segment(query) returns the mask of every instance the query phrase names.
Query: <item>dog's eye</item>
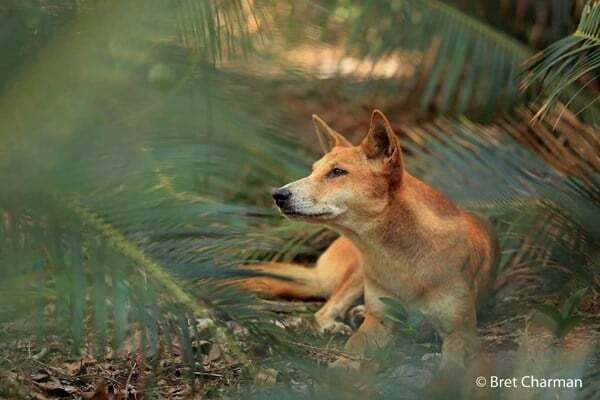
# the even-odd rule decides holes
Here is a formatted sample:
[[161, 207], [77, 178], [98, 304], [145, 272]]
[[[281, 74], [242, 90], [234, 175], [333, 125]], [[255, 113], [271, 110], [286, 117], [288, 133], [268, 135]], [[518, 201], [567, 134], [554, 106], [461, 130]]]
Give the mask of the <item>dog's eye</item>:
[[347, 171], [340, 168], [333, 168], [332, 170], [328, 172], [326, 176], [328, 179], [337, 177], [348, 174], [348, 172]]

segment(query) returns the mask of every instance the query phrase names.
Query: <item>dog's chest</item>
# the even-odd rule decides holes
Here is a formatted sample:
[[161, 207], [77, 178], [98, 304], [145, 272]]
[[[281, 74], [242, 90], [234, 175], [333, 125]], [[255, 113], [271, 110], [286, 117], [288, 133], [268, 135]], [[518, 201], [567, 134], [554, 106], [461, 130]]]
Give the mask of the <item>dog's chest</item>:
[[469, 250], [461, 244], [460, 235], [454, 230], [448, 232], [444, 235], [436, 235], [432, 233], [427, 237], [414, 237], [413, 244], [390, 249], [383, 246], [370, 248], [364, 254], [364, 276], [370, 281], [388, 294], [399, 300], [407, 306], [413, 304], [418, 305], [423, 297], [427, 295], [429, 291], [436, 288], [455, 277], [459, 272]]
[[400, 256], [392, 259], [381, 254], [365, 259], [364, 270], [365, 278], [393, 297], [405, 303], [411, 303], [418, 299], [422, 294], [426, 288], [427, 284], [422, 274], [417, 273], [419, 265], [409, 258]]

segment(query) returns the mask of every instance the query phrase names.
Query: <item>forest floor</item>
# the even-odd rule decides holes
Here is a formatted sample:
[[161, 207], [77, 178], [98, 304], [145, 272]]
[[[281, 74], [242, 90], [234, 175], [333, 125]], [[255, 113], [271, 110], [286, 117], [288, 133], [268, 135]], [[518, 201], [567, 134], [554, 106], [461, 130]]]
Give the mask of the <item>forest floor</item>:
[[[21, 339], [9, 347], [0, 349], [3, 358], [0, 364], [0, 398], [47, 399], [71, 398], [116, 399], [157, 398], [174, 399], [197, 398], [217, 398], [238, 392], [241, 384], [248, 383], [248, 377], [241, 372], [243, 366], [209, 340], [200, 344], [198, 350], [204, 354], [202, 363], [191, 380], [180, 348], [174, 343], [170, 346], [160, 345], [160, 357], [144, 358], [138, 350], [139, 338], [133, 337], [118, 357], [110, 354], [97, 359], [92, 350], [75, 359], [64, 347], [64, 342], [48, 340], [42, 343], [31, 339]], [[562, 340], [558, 340], [547, 330], [535, 322], [533, 306], [542, 299], [538, 291], [507, 296], [498, 301], [492, 313], [484, 315], [479, 325], [479, 335], [489, 356], [493, 357], [497, 370], [504, 374], [547, 376], [583, 376], [584, 385], [582, 398], [594, 398], [599, 395], [600, 353], [597, 346], [600, 340], [600, 302], [590, 298], [579, 305], [578, 312], [585, 318]], [[386, 364], [383, 374], [397, 385], [423, 389], [434, 375], [439, 358], [439, 341], [434, 335], [415, 333], [407, 348], [405, 335], [394, 343], [388, 356], [393, 362]], [[278, 323], [291, 329], [306, 330], [307, 335], [313, 334], [310, 315], [320, 307], [320, 302], [295, 302], [265, 301], [262, 306], [279, 315]], [[341, 335], [323, 335], [321, 348], [306, 344], [314, 360], [321, 364], [331, 361], [342, 347], [345, 337]], [[268, 368], [259, 370], [252, 386], [275, 386], [286, 372]], [[360, 324], [362, 306], [358, 305], [348, 313], [344, 321], [353, 331]], [[542, 298], [546, 304], [559, 302], [558, 296], [547, 295]], [[307, 382], [292, 383], [300, 392]], [[413, 393], [408, 392], [405, 398], [420, 398]]]

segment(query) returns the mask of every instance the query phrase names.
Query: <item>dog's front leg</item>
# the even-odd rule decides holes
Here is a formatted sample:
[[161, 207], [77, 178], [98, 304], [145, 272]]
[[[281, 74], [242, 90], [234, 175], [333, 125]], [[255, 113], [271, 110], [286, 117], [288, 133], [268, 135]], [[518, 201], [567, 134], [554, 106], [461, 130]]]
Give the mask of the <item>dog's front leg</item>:
[[351, 306], [363, 295], [363, 283], [362, 270], [357, 268], [352, 268], [346, 275], [340, 284], [335, 287], [330, 298], [315, 315], [316, 321], [321, 331], [331, 331], [334, 333], [343, 333], [347, 331], [352, 332], [350, 328], [341, 322], [336, 321], [336, 318], [343, 317]]
[[468, 330], [460, 329], [454, 331], [446, 336], [443, 341], [442, 348], [442, 358], [440, 368], [443, 371], [456, 369], [456, 367], [462, 368], [466, 368], [474, 357], [480, 350], [480, 344], [475, 332]]
[[469, 289], [459, 283], [450, 286], [439, 288], [428, 296], [429, 304], [425, 309], [426, 314], [431, 318], [443, 339], [442, 350], [441, 370], [454, 371], [458, 367], [465, 369], [471, 360], [480, 350], [479, 342], [477, 337], [476, 324], [475, 296]]
[[[486, 371], [490, 371], [476, 332], [476, 320], [474, 300], [474, 296], [454, 297], [441, 297], [437, 303], [439, 331], [443, 339], [441, 362], [437, 373], [429, 386], [432, 398], [446, 398], [450, 397], [463, 398], [479, 398], [481, 394], [485, 399], [489, 392], [472, 392], [477, 389], [473, 384], [476, 377], [480, 375], [486, 376]], [[454, 393], [452, 396], [447, 393]]]

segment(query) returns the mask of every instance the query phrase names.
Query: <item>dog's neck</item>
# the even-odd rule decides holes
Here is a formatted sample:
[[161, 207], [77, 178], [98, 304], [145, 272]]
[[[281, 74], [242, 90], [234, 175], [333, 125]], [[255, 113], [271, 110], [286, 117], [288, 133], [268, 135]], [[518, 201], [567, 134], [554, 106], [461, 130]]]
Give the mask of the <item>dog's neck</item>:
[[382, 213], [370, 221], [366, 222], [355, 228], [337, 227], [337, 230], [352, 241], [363, 254], [369, 254], [375, 252], [387, 252], [386, 249], [395, 250], [402, 250], [406, 251], [415, 245], [415, 221], [414, 216], [400, 201], [392, 201], [395, 203], [389, 207]]
[[405, 174], [402, 185], [397, 188], [390, 194], [387, 206], [377, 215], [353, 227], [333, 226], [339, 232], [350, 239], [364, 255], [387, 253], [391, 258], [399, 255], [408, 256], [433, 240], [438, 235], [442, 235], [448, 230], [453, 228], [454, 221], [451, 217], [457, 214], [461, 211], [440, 193], [411, 175]]

